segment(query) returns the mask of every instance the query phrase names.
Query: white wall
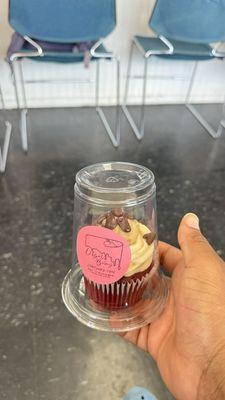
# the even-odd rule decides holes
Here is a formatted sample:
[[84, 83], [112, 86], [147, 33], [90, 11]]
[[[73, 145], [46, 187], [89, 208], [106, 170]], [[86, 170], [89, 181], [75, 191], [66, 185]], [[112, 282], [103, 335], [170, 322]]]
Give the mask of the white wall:
[[[58, 84], [47, 83], [35, 85], [29, 82], [26, 86], [26, 91], [29, 107], [46, 107], [82, 105], [94, 105], [94, 92], [95, 62], [86, 71], [82, 63], [78, 65], [60, 65], [52, 63], [41, 63], [25, 60], [23, 66], [26, 79], [30, 81], [36, 79], [46, 80], [50, 78], [68, 79], [68, 83]], [[121, 57], [122, 93], [125, 83], [127, 59], [131, 37], [135, 34], [141, 34], [146, 35], [151, 34], [147, 24], [151, 10], [154, 4], [154, 0], [117, 0], [118, 25], [115, 30], [105, 41], [107, 48], [116, 52]], [[147, 99], [149, 103], [174, 103], [183, 102], [189, 81], [193, 62], [171, 61], [155, 58], [150, 61], [148, 91]], [[223, 61], [208, 61], [199, 64], [192, 97], [193, 102], [223, 102], [225, 87], [225, 66]], [[0, 31], [0, 82], [3, 89], [5, 101], [8, 108], [15, 107], [15, 98], [9, 70], [7, 65], [4, 61], [4, 57], [10, 38], [11, 30], [7, 23], [7, 10], [8, 0], [1, 0], [1, 8]], [[101, 103], [107, 105], [114, 104], [115, 99], [113, 62], [103, 61], [101, 68], [101, 86], [100, 91]], [[129, 102], [135, 104], [140, 102], [141, 79], [140, 78], [143, 66], [140, 56], [136, 56], [135, 58]], [[89, 80], [89, 83], [82, 84], [76, 80]], [[77, 83], [70, 84], [69, 79], [74, 78]]]

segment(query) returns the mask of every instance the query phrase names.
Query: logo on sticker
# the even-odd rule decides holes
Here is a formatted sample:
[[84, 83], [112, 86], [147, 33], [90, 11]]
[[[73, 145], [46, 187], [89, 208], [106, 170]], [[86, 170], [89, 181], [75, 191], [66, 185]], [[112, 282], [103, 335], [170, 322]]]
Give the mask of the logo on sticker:
[[97, 283], [104, 284], [109, 284], [118, 281], [126, 272], [131, 260], [131, 255], [129, 246], [126, 240], [111, 230], [102, 227], [90, 226], [85, 226], [79, 232], [77, 238], [77, 249], [78, 261], [85, 276], [89, 279]]

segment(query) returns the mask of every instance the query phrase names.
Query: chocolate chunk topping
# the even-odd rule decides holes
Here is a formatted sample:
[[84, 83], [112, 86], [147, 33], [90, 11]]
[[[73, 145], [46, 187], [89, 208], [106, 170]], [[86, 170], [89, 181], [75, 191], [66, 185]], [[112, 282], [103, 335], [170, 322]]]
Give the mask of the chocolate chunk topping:
[[126, 232], [130, 232], [131, 230], [131, 228], [129, 224], [128, 220], [122, 217], [121, 217], [119, 218], [118, 219], [118, 224], [123, 231]]
[[129, 224], [128, 219], [129, 219], [133, 218], [123, 211], [123, 209], [119, 208], [118, 209], [114, 209], [111, 211], [99, 217], [97, 221], [97, 224], [101, 225], [109, 229], [113, 230], [118, 225], [125, 232], [130, 232], [131, 228]]
[[156, 233], [151, 232], [149, 233], [144, 235], [143, 237], [146, 241], [148, 245], [150, 245], [154, 242], [156, 235]]
[[97, 224], [100, 224], [100, 226], [105, 219], [106, 221], [107, 215], [108, 214], [106, 214], [99, 216], [99, 218], [97, 220]]
[[125, 218], [133, 220], [131, 219], [134, 219], [134, 217], [130, 214], [126, 212], [125, 211], [124, 216]]
[[117, 208], [112, 210], [112, 214], [117, 217], [119, 217], [123, 216], [124, 213], [122, 208]]
[[106, 220], [105, 227], [112, 230], [113, 229], [117, 226], [117, 222], [115, 217], [110, 213], [106, 218]]

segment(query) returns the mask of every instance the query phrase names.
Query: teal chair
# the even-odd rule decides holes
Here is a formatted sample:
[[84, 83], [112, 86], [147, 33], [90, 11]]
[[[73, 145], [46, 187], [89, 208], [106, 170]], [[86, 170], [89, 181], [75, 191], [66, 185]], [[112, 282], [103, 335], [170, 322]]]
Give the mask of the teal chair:
[[[148, 61], [153, 56], [162, 57], [172, 60], [185, 60], [194, 62], [189, 86], [186, 97], [185, 104], [188, 109], [212, 137], [216, 138], [220, 136], [225, 125], [225, 119], [221, 120], [218, 129], [215, 131], [194, 106], [190, 102], [190, 98], [194, 82], [194, 79], [199, 61], [210, 60], [215, 58], [222, 59], [225, 57], [225, 53], [212, 46], [211, 43], [220, 42], [225, 41], [225, 0], [157, 0], [148, 24], [158, 36], [152, 37], [135, 36], [132, 41], [128, 65], [124, 102], [122, 108], [127, 119], [134, 133], [139, 141], [143, 138], [145, 131], [145, 118], [146, 87], [148, 67]], [[144, 60], [144, 71], [142, 93], [142, 100], [140, 118], [139, 124], [136, 124], [127, 106], [127, 100], [130, 81], [132, 61], [134, 48], [136, 48]]]
[[[21, 134], [23, 151], [28, 152], [27, 127], [27, 105], [25, 85], [22, 66], [21, 62], [17, 63], [18, 59], [31, 58], [41, 61], [71, 63], [82, 62], [84, 55], [82, 52], [75, 53], [71, 52], [49, 52], [43, 50], [38, 41], [69, 44], [76, 43], [91, 42], [93, 45], [90, 50], [91, 57], [96, 63], [96, 109], [113, 145], [116, 147], [120, 144], [120, 109], [119, 105], [120, 77], [120, 68], [118, 58], [112, 53], [107, 51], [103, 44], [103, 39], [116, 27], [116, 7], [115, 0], [71, 0], [67, 1], [63, 0], [9, 0], [9, 22], [13, 29], [22, 36], [32, 49], [22, 48], [21, 51], [13, 53], [10, 59], [12, 66], [17, 101], [18, 107], [21, 111]], [[111, 128], [102, 109], [99, 104], [100, 59], [114, 60], [116, 62], [117, 82], [117, 100], [115, 130]], [[18, 88], [21, 86], [21, 94]]]
[[[12, 130], [12, 126], [10, 122], [5, 119], [4, 138], [2, 148], [0, 145], [0, 173], [4, 173], [6, 168], [8, 154], [11, 136]], [[0, 84], [0, 100], [3, 112], [5, 113], [5, 105], [3, 96], [3, 92]]]

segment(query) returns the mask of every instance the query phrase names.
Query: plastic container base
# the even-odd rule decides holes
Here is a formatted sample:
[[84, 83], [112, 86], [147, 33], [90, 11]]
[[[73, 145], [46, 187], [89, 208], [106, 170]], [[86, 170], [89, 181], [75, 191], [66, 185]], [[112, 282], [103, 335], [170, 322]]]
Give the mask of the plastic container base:
[[169, 289], [169, 281], [164, 275], [157, 272], [151, 279], [143, 294], [142, 299], [133, 306], [121, 309], [111, 311], [104, 308], [87, 298], [85, 291], [83, 275], [80, 267], [79, 267], [69, 271], [64, 279], [62, 286], [62, 298], [67, 308], [71, 313], [75, 317], [82, 323], [89, 327], [93, 328], [97, 330], [113, 332], [122, 332], [140, 328], [150, 323], [160, 315], [164, 308], [168, 297]]

